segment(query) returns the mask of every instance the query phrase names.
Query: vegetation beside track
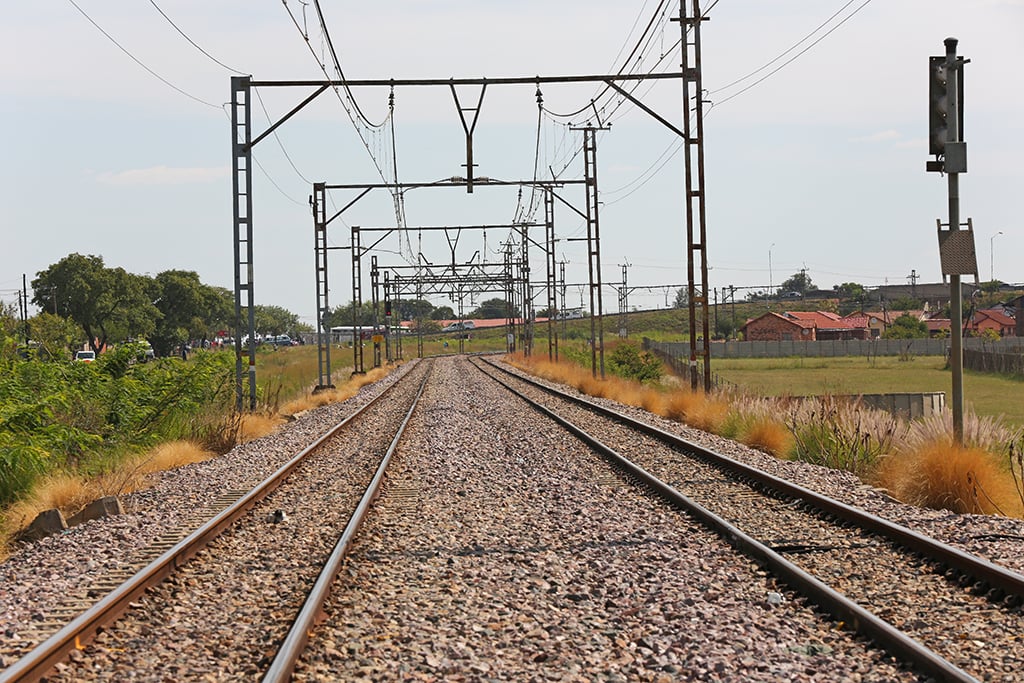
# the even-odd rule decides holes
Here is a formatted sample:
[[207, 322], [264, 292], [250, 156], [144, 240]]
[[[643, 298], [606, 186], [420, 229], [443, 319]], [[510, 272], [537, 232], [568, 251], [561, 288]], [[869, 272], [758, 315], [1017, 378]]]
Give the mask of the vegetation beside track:
[[[258, 411], [239, 415], [234, 409], [234, 354], [229, 351], [197, 351], [189, 359], [163, 358], [144, 363], [135, 362], [137, 350], [127, 345], [102, 354], [94, 363], [38, 361], [4, 357], [0, 364], [0, 550], [42, 510], [57, 508], [69, 516], [96, 498], [144, 488], [149, 474], [216, 456], [241, 443], [269, 433], [290, 416], [313, 407], [347, 399], [361, 387], [388, 374], [385, 368], [337, 382], [338, 389], [312, 394], [318, 370], [316, 347], [261, 348], [258, 353]], [[349, 377], [351, 368], [338, 363], [334, 377]]]
[[[781, 458], [798, 460], [849, 471], [866, 482], [885, 489], [903, 502], [958, 512], [1024, 516], [1024, 429], [1008, 425], [998, 417], [979, 417], [969, 410], [965, 422], [965, 445], [959, 446], [953, 441], [950, 415], [908, 422], [881, 412], [827, 396], [811, 399], [760, 396], [735, 387], [707, 395], [679, 388], [679, 383], [665, 380], [642, 382], [609, 375], [604, 381], [591, 376], [589, 348], [567, 342], [560, 347], [562, 363], [551, 363], [546, 355], [512, 356], [512, 363], [534, 374], [575, 387], [584, 394], [608, 398], [744, 443]], [[605, 358], [613, 357], [623, 342], [608, 343]]]

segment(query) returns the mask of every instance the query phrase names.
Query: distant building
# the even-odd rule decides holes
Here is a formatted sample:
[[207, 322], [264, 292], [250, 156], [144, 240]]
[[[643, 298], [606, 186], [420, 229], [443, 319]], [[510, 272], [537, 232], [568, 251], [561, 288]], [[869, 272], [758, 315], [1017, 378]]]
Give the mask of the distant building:
[[805, 312], [797, 311], [788, 311], [781, 314], [769, 312], [747, 322], [741, 329], [746, 341], [815, 341], [871, 338], [871, 331], [864, 323], [866, 319], [862, 318], [847, 319], [828, 311]]
[[980, 335], [990, 330], [996, 332], [1000, 337], [1017, 336], [1016, 332], [1017, 322], [1014, 318], [1006, 315], [1001, 307], [997, 309], [983, 309], [974, 312], [966, 326], [966, 330], [976, 335]]
[[[902, 299], [912, 299], [921, 301], [927, 304], [928, 310], [941, 309], [949, 305], [951, 299], [949, 283], [921, 283], [913, 285], [907, 284], [879, 286], [867, 292], [865, 298], [873, 306], [877, 301], [881, 306], [887, 302]], [[960, 288], [962, 297], [967, 301], [979, 287], [972, 282], [970, 283], [961, 282]]]

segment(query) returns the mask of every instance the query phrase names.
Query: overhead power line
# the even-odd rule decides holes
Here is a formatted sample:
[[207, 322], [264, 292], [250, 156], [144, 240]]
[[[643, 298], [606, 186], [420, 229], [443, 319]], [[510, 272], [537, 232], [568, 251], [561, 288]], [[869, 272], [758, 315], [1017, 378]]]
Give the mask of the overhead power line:
[[[870, 3], [873, 0], [864, 0], [864, 2], [835, 25], [798, 53], [753, 83], [713, 104], [713, 106], [718, 106], [748, 91], [777, 73], [814, 47], [848, 21]], [[728, 85], [710, 92], [709, 94], [719, 92], [748, 79], [759, 73], [806, 41], [853, 3], [856, 0], [850, 0], [827, 20], [802, 39], [774, 59], [750, 74], [734, 81]]]
[[153, 6], [175, 30], [200, 52], [214, 62], [230, 72], [242, 75], [247, 72], [230, 67], [214, 57], [188, 36], [157, 4], [154, 0], [149, 0]]
[[116, 40], [95, 21], [77, 4], [72, 0], [68, 0], [71, 5], [80, 13], [98, 30], [112, 43], [137, 64], [150, 74], [175, 91], [197, 102], [216, 109], [221, 109], [221, 106], [207, 101], [191, 94], [175, 85], [157, 73], [136, 57]]

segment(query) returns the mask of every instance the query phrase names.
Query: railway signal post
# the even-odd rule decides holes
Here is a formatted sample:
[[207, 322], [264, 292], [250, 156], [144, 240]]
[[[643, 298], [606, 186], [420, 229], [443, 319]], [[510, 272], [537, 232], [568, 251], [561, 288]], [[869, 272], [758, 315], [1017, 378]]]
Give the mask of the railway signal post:
[[940, 218], [937, 222], [941, 265], [944, 278], [949, 276], [951, 333], [950, 362], [952, 373], [952, 405], [954, 438], [958, 444], [963, 444], [963, 343], [961, 275], [973, 274], [977, 282], [977, 262], [972, 228], [961, 230], [959, 198], [959, 174], [967, 172], [966, 144], [963, 139], [963, 67], [968, 61], [956, 55], [957, 39], [951, 37], [944, 40], [946, 51], [944, 56], [929, 57], [929, 152], [935, 156], [935, 160], [927, 162], [925, 170], [946, 173], [948, 180], [948, 229], [944, 230]]

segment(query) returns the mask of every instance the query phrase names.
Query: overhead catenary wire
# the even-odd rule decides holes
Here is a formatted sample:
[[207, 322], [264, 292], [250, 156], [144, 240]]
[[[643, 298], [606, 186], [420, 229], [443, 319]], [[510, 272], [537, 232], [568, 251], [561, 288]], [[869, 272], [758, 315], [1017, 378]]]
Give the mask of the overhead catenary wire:
[[[380, 177], [385, 183], [389, 182], [386, 174], [379, 161], [373, 153], [372, 147], [364, 134], [358, 121], [363, 120], [371, 131], [377, 130], [386, 123], [387, 119], [378, 126], [366, 120], [360, 110], [355, 116], [336, 86], [332, 89], [350, 120], [364, 146]], [[319, 58], [310, 42], [307, 30], [300, 26], [286, 0], [281, 1], [318, 65], [320, 69], [328, 80], [332, 80], [324, 61]], [[343, 78], [339, 61], [327, 34], [326, 24], [317, 4], [318, 15], [321, 20], [321, 28], [330, 47], [339, 77]], [[400, 228], [404, 228], [404, 212], [402, 201], [395, 201], [396, 223]], [[346, 92], [351, 99], [351, 92], [346, 85]], [[353, 97], [353, 108], [358, 109]], [[393, 115], [393, 111], [389, 111], [389, 118]], [[391, 190], [393, 195], [398, 191]], [[397, 168], [397, 162], [393, 165]]]
[[149, 67], [122, 45], [110, 34], [105, 30], [73, 0], [67, 1], [80, 13], [99, 31], [112, 43], [133, 61], [154, 77], [177, 92], [197, 102], [216, 109], [221, 109], [221, 105], [215, 104], [202, 99], [190, 93], [175, 85]]
[[[873, 0], [864, 0], [864, 2], [839, 22], [810, 44], [791, 58], [780, 65], [758, 80], [733, 94], [716, 102], [714, 106], [719, 106], [725, 102], [731, 100], [755, 87], [783, 69], [814, 47], [848, 21], [870, 3]], [[805, 41], [808, 38], [804, 38], [797, 45]], [[790, 48], [787, 53], [793, 49], [794, 48]], [[740, 80], [746, 80], [746, 77]], [[849, 2], [844, 8], [850, 4]]]
[[[675, 139], [649, 167], [632, 181], [617, 189], [606, 191], [605, 195], [613, 195], [623, 191], [639, 183], [636, 187], [617, 199], [606, 203], [613, 204], [623, 200], [639, 189], [658, 173], [682, 148], [683, 142]], [[790, 64], [844, 24], [873, 0], [864, 0], [861, 5], [803, 50], [754, 83], [723, 99], [713, 103], [712, 108], [706, 115], [710, 116], [716, 107], [746, 92]], [[717, 89], [711, 90], [708, 94], [721, 92], [758, 74], [801, 45], [826, 26], [857, 0], [849, 0], [825, 21], [814, 29], [803, 38], [763, 66], [745, 76]], [[721, 0], [716, 0], [702, 15], [714, 7]]]
[[150, 0], [151, 4], [176, 31], [200, 52], [214, 62], [230, 72], [241, 75], [248, 72], [231, 67], [214, 57], [191, 38], [160, 8], [154, 0]]

